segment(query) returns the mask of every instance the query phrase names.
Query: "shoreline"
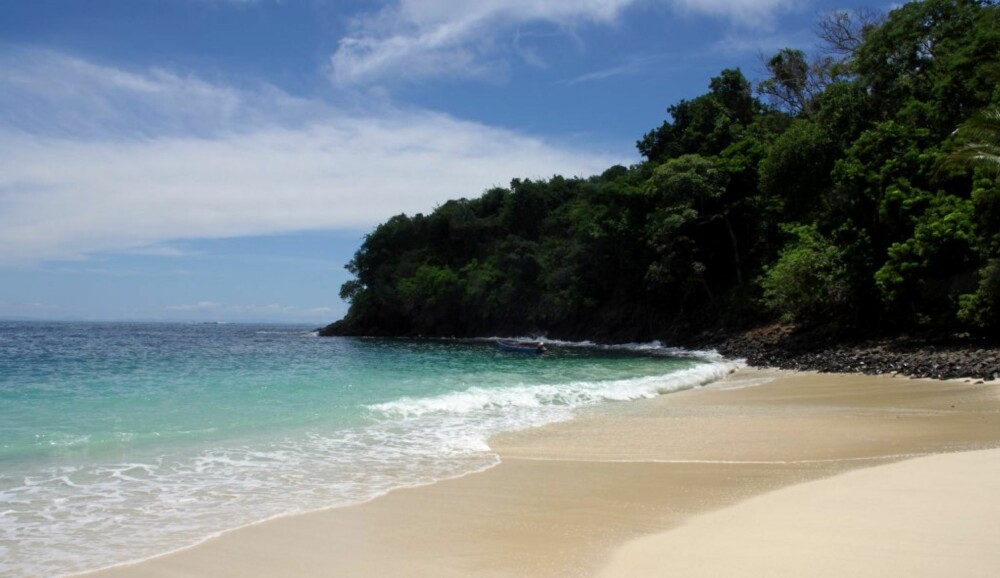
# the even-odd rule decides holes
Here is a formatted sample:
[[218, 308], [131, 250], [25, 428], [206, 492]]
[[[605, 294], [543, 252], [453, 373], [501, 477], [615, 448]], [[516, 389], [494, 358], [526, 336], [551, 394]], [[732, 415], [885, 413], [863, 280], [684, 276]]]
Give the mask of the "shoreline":
[[390, 574], [417, 576], [541, 576], [596, 575], [619, 551], [634, 540], [657, 535], [761, 495], [870, 466], [904, 461], [914, 456], [1000, 447], [1000, 386], [851, 375], [745, 369], [706, 387], [583, 412], [572, 421], [496, 437], [491, 444], [502, 463], [485, 471], [414, 488], [399, 489], [363, 504], [269, 520], [227, 532], [194, 546], [140, 562], [108, 568], [85, 576], [265, 576], [280, 573], [299, 575], [375, 576]]

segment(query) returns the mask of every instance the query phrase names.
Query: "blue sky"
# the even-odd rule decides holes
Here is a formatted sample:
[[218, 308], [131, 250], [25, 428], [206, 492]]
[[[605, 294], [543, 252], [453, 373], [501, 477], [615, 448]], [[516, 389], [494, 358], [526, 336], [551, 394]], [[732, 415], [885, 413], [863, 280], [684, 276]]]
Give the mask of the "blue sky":
[[371, 228], [393, 214], [427, 212], [449, 198], [474, 197], [515, 177], [590, 176], [612, 165], [638, 162], [634, 142], [665, 119], [666, 106], [705, 93], [710, 78], [725, 68], [740, 67], [752, 81], [762, 77], [761, 58], [787, 46], [815, 52], [814, 24], [821, 13], [860, 6], [885, 10], [891, 3], [814, 0], [121, 0], [0, 0], [0, 318], [261, 321], [325, 324], [342, 316], [348, 306], [337, 298], [346, 263]]

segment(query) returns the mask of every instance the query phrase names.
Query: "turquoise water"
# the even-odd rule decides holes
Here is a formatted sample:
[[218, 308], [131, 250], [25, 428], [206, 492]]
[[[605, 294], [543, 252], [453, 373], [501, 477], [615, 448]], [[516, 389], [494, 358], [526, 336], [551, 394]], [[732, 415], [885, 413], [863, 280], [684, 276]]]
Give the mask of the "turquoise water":
[[0, 323], [0, 576], [62, 575], [143, 558], [200, 541], [218, 532], [271, 517], [368, 500], [394, 488], [423, 484], [491, 467], [499, 461], [487, 446], [490, 435], [570, 419], [577, 409], [613, 401], [645, 398], [703, 383], [726, 374], [730, 365], [717, 359], [662, 349], [656, 345], [610, 348], [554, 343], [543, 357], [499, 352], [491, 340], [431, 341], [317, 338], [308, 327], [113, 323], [16, 323]]

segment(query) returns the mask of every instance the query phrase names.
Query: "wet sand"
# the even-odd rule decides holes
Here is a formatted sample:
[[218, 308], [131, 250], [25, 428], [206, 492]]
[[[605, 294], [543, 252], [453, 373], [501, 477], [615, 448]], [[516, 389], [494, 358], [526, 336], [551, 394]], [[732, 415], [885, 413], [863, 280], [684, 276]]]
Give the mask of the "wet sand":
[[[1000, 447], [1000, 384], [787, 372], [746, 369], [712, 386], [642, 401], [605, 406], [566, 423], [500, 437], [492, 441], [503, 462], [491, 470], [418, 488], [399, 490], [365, 504], [278, 519], [235, 530], [191, 548], [139, 563], [106, 570], [94, 576], [499, 576], [661, 576], [680, 547], [718, 557], [740, 559], [732, 541], [720, 541], [715, 522], [758, 539], [748, 551], [775, 565], [765, 575], [813, 575], [782, 554], [794, 554], [782, 531], [814, 544], [817, 555], [839, 551], [826, 545], [840, 523], [880, 520], [892, 528], [901, 511], [915, 512], [903, 526], [922, 529], [920, 534], [894, 533], [895, 550], [876, 547], [872, 553], [846, 543], [840, 551], [858, 552], [851, 573], [864, 575], [911, 574], [933, 566], [918, 563], [929, 539], [942, 544], [928, 554], [939, 559], [957, 559], [1000, 568], [998, 549], [981, 547], [974, 536], [1000, 544], [1000, 528], [964, 513], [987, 501], [994, 508], [999, 499], [986, 489], [1000, 487], [998, 451], [937, 456]], [[801, 499], [812, 500], [811, 521], [838, 514], [837, 521], [821, 524], [826, 536], [813, 527], [792, 528], [781, 518], [804, 507]], [[872, 491], [875, 498], [853, 514], [842, 502], [823, 500], [855, 487]], [[917, 468], [903, 476], [915, 486], [903, 492], [891, 489], [899, 466]], [[762, 508], [777, 518], [744, 513], [745, 507]], [[738, 565], [711, 575], [746, 575]], [[663, 546], [659, 540], [689, 540], [685, 546]], [[983, 483], [957, 487], [955, 481], [972, 477]], [[952, 477], [934, 478], [930, 472], [946, 471]], [[798, 490], [811, 492], [812, 499], [798, 497]]]

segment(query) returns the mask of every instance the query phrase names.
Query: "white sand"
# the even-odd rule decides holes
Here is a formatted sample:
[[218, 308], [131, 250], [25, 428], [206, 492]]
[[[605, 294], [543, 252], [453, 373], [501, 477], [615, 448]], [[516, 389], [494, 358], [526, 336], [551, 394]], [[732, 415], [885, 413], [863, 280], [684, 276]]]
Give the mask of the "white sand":
[[722, 510], [702, 515], [674, 530], [634, 540], [618, 550], [600, 576], [607, 578], [756, 576], [779, 577], [946, 577], [994, 577], [1000, 575], [1000, 449], [975, 452], [937, 455], [847, 473], [774, 491]]

